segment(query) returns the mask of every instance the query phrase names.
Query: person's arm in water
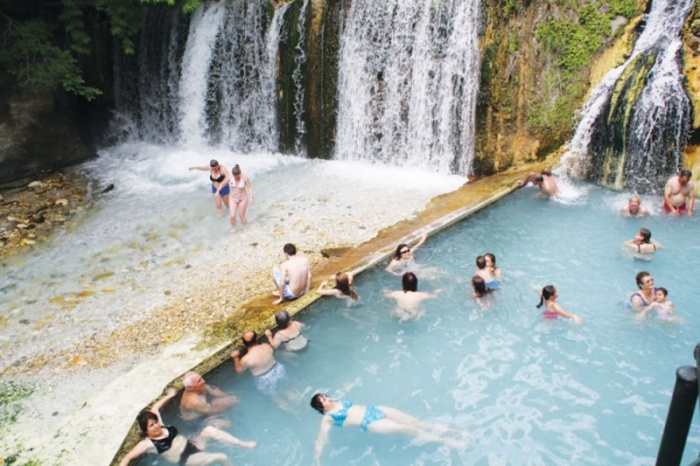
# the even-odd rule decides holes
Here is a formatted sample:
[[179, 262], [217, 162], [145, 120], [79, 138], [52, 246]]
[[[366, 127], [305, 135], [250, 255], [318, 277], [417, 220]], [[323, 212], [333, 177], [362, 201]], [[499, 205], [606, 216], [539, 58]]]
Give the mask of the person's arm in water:
[[119, 466], [128, 466], [132, 460], [133, 460], [152, 450], [155, 453], [155, 448], [153, 445], [152, 441], [148, 439], [144, 439], [135, 445], [122, 459], [119, 464]]
[[279, 332], [273, 336], [272, 332], [269, 329], [265, 331], [265, 335], [267, 338], [270, 345], [273, 349], [277, 349], [281, 344], [283, 342], [281, 338], [278, 338]]
[[317, 293], [323, 296], [338, 296], [340, 292], [338, 289], [334, 288], [328, 289], [324, 289], [324, 287], [328, 284], [328, 280], [324, 280], [319, 286], [317, 290], [316, 291]]
[[555, 301], [551, 306], [550, 309], [552, 310], [559, 315], [563, 317], [569, 318], [574, 320], [575, 323], [579, 324], [583, 321], [580, 317], [575, 314], [564, 311]]
[[329, 437], [330, 430], [333, 424], [332, 418], [325, 416], [324, 414], [319, 427], [319, 431], [315, 442], [314, 449], [314, 457], [316, 465], [320, 465], [321, 455]]
[[385, 270], [395, 275], [399, 276], [403, 275], [402, 274], [395, 271], [394, 268], [397, 263], [400, 261], [394, 258], [392, 258]]
[[533, 180], [533, 178], [537, 175], [534, 173], [529, 173], [524, 179], [518, 182], [519, 183], [519, 187], [522, 187], [526, 185]]

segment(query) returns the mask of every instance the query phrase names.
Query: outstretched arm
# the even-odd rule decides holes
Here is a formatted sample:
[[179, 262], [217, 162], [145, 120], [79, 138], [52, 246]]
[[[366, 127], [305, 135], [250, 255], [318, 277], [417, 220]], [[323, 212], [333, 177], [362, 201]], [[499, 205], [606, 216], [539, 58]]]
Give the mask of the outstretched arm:
[[577, 324], [579, 324], [583, 321], [580, 317], [575, 314], [564, 311], [557, 303], [554, 303], [551, 307], [557, 314], [562, 316], [563, 317], [570, 318], [574, 320]]
[[418, 243], [413, 246], [412, 249], [415, 252], [420, 246], [424, 244], [427, 238], [427, 234], [425, 231], [421, 236]]
[[190, 168], [189, 166], [189, 171], [195, 170], [202, 171], [210, 171], [211, 169], [211, 167], [207, 166], [191, 166]]
[[152, 443], [149, 439], [145, 439], [136, 444], [122, 459], [119, 464], [121, 466], [128, 466], [131, 461], [139, 457], [148, 451]]
[[322, 419], [319, 427], [319, 431], [316, 439], [314, 448], [314, 452], [315, 464], [320, 465], [320, 460], [322, 452], [327, 442], [329, 437], [329, 433], [332, 426], [332, 420], [324, 415]]
[[519, 187], [523, 187], [524, 186], [528, 183], [532, 181], [532, 179], [537, 175], [534, 173], [529, 173], [523, 180], [519, 181]]

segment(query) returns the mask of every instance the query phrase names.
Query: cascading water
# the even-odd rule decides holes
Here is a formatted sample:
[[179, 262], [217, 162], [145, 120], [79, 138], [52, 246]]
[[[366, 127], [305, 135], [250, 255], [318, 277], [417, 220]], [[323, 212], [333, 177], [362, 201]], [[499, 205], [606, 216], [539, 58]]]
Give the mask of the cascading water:
[[[220, 145], [238, 151], [277, 150], [275, 69], [282, 18], [287, 7], [277, 9], [269, 25], [270, 5], [266, 2], [222, 1], [218, 2], [203, 2], [193, 15], [188, 26], [185, 18], [178, 8], [161, 9], [147, 20], [154, 26], [145, 28], [138, 42], [138, 58], [118, 57], [116, 93], [120, 130], [131, 138], [162, 144], [180, 143], [187, 146]], [[139, 76], [138, 82], [132, 82], [133, 75]]]
[[[302, 150], [302, 136], [306, 131], [304, 120], [304, 88], [302, 80], [303, 73], [302, 67], [306, 60], [306, 56], [304, 51], [305, 35], [305, 23], [304, 19], [297, 22], [297, 30], [299, 41], [296, 47], [295, 67], [292, 76], [296, 91], [294, 101], [294, 112], [296, 124], [295, 152], [300, 153]], [[304, 0], [300, 14], [300, 18], [305, 18], [308, 10], [309, 0]]]
[[563, 162], [570, 161], [576, 176], [617, 189], [632, 189], [642, 192], [652, 191], [660, 186], [666, 178], [679, 169], [681, 164], [680, 151], [686, 143], [691, 117], [691, 106], [684, 87], [680, 35], [683, 24], [693, 4], [693, 0], [655, 0], [647, 17], [645, 26], [630, 57], [620, 66], [610, 71], [594, 91], [582, 112], [582, 117]]
[[339, 70], [339, 106], [336, 154], [339, 159], [376, 161], [401, 165], [423, 166], [442, 173], [465, 173], [469, 168], [473, 154], [474, 118], [479, 66], [477, 35], [479, 2], [470, 0], [431, 2], [416, 0], [401, 0], [388, 2], [353, 2], [342, 34]]

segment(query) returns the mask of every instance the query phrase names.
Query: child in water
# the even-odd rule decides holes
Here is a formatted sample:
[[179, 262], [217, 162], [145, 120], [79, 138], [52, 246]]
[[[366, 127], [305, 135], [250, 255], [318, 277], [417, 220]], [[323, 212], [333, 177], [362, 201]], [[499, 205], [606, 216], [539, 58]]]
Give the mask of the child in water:
[[473, 289], [472, 296], [477, 304], [483, 309], [490, 307], [490, 302], [488, 299], [484, 299], [486, 296], [494, 291], [492, 288], [487, 287], [487, 285], [482, 277], [478, 275], [474, 275], [472, 279], [472, 285]]
[[675, 320], [672, 316], [672, 314], [675, 310], [675, 306], [668, 298], [668, 292], [664, 287], [655, 288], [654, 295], [654, 301], [645, 308], [640, 318], [645, 317], [648, 312], [654, 310], [657, 312], [657, 317], [662, 320], [671, 321]]
[[538, 308], [545, 306], [545, 309], [542, 313], [542, 317], [549, 319], [555, 319], [559, 316], [573, 319], [578, 324], [582, 323], [582, 319], [575, 314], [566, 312], [560, 307], [556, 301], [558, 294], [556, 289], [553, 285], [549, 285], [542, 288], [541, 299], [537, 307]]

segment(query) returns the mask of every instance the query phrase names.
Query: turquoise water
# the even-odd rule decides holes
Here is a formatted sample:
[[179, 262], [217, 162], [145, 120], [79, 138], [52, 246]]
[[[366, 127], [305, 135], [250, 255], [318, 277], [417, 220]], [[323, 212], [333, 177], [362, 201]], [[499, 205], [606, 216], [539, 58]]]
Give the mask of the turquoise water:
[[[230, 411], [233, 435], [259, 442], [255, 450], [228, 449], [235, 464], [307, 465], [313, 463], [313, 446], [321, 416], [307, 405], [316, 390], [349, 398], [356, 403], [393, 406], [421, 418], [469, 431], [470, 447], [462, 452], [433, 444], [417, 445], [405, 437], [365, 434], [354, 428], [334, 428], [322, 458], [323, 465], [416, 464], [522, 465], [578, 464], [635, 465], [654, 464], [678, 365], [693, 365], [692, 349], [699, 340], [700, 321], [694, 315], [697, 298], [693, 271], [700, 270], [699, 220], [658, 216], [642, 219], [621, 218], [616, 212], [626, 196], [596, 188], [576, 187], [567, 203], [533, 198], [531, 189], [522, 189], [492, 207], [433, 237], [415, 254], [418, 262], [431, 270], [418, 270], [420, 291], [443, 290], [437, 300], [427, 301], [420, 319], [402, 323], [390, 318], [394, 303], [382, 296], [382, 289], [399, 289], [401, 280], [378, 267], [355, 279], [363, 304], [350, 309], [340, 300], [326, 297], [301, 315], [311, 345], [304, 354], [278, 357], [287, 367], [290, 388], [304, 395], [291, 414], [280, 410], [270, 399], [254, 391], [250, 374], [236, 375], [229, 360], [207, 377], [209, 382], [238, 395], [242, 402]], [[650, 317], [640, 322], [624, 303], [636, 287], [634, 274], [646, 269], [656, 278], [656, 285], [666, 287], [682, 322], [670, 323]], [[493, 251], [506, 279], [488, 310], [477, 307], [469, 296], [475, 256]], [[621, 251], [620, 245], [642, 227], [647, 227], [664, 247], [651, 262], [634, 260]], [[561, 307], [584, 318], [581, 326], [568, 319], [544, 320], [536, 307], [542, 285], [555, 284]], [[685, 463], [697, 456], [700, 440], [694, 426], [686, 448]], [[166, 411], [165, 420], [177, 425], [176, 416]]]

